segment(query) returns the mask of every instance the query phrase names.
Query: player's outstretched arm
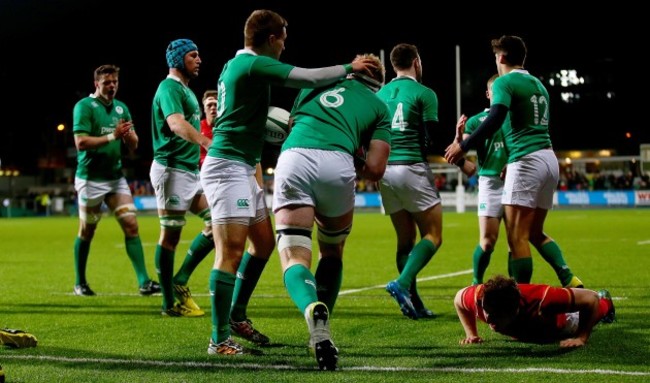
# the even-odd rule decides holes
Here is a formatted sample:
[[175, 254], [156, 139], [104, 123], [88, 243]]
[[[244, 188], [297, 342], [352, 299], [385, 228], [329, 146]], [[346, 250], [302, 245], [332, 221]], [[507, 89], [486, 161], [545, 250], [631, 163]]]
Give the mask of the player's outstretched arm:
[[343, 78], [348, 74], [358, 72], [371, 75], [373, 70], [377, 68], [375, 62], [367, 58], [356, 58], [351, 64], [330, 66], [331, 67], [313, 68], [308, 68], [294, 67], [289, 74], [284, 85], [293, 88], [317, 88], [331, 84]]
[[579, 324], [574, 337], [562, 340], [560, 343], [560, 347], [565, 348], [580, 347], [586, 344], [590, 336], [593, 327], [597, 324], [599, 319], [598, 314], [599, 304], [599, 300], [597, 292], [588, 289], [572, 288], [575, 299], [575, 305], [579, 312]]
[[462, 289], [455, 295], [454, 303], [458, 317], [464, 329], [465, 333], [465, 338], [460, 341], [461, 345], [465, 344], [469, 344], [482, 343], [483, 341], [478, 334], [476, 323], [476, 318], [473, 312], [464, 307], [462, 300], [463, 293], [464, 289]]

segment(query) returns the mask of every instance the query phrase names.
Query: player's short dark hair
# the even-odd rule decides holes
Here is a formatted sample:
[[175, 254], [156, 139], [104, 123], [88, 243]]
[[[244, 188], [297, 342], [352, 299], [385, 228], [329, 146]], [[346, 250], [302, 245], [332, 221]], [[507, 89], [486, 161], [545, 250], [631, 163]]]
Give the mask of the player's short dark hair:
[[507, 63], [513, 66], [523, 66], [526, 58], [527, 50], [526, 45], [521, 37], [508, 35], [504, 35], [497, 39], [493, 39], [491, 42], [493, 53], [499, 53], [503, 54]]
[[483, 296], [483, 309], [489, 313], [511, 313], [517, 310], [521, 296], [519, 289], [515, 280], [502, 275], [498, 275], [491, 278], [484, 283]]
[[106, 64], [108, 65], [102, 65], [96, 69], [95, 69], [94, 74], [94, 78], [95, 82], [100, 80], [102, 76], [106, 75], [113, 74], [119, 75], [120, 68], [116, 66], [111, 64]]
[[413, 65], [413, 60], [419, 57], [418, 49], [415, 45], [404, 43], [400, 43], [395, 46], [391, 51], [390, 56], [390, 60], [393, 67], [397, 70], [405, 70], [409, 68]]
[[271, 34], [279, 37], [283, 36], [284, 28], [288, 25], [286, 20], [276, 12], [269, 10], [262, 9], [253, 11], [246, 21], [244, 29], [245, 46], [250, 46], [257, 47], [263, 45]]

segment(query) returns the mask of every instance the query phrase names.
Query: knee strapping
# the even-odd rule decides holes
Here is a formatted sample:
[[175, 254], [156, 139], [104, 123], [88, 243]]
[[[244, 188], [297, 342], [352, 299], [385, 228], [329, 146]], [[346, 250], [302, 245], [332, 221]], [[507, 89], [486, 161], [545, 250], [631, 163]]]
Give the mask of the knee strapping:
[[126, 217], [131, 216], [135, 216], [136, 214], [136, 208], [134, 204], [126, 204], [118, 206], [117, 206], [114, 211], [115, 216], [117, 220], [120, 220]]
[[276, 225], [277, 237], [277, 249], [280, 254], [284, 249], [292, 247], [302, 247], [311, 250], [312, 248], [312, 241], [311, 236], [312, 232], [310, 228], [301, 227], [284, 225]]
[[330, 244], [335, 245], [344, 242], [351, 231], [351, 223], [349, 226], [341, 230], [335, 231], [329, 231], [319, 228], [317, 236], [319, 241], [326, 244]]
[[161, 216], [160, 219], [160, 224], [162, 228], [167, 229], [173, 229], [180, 230], [186, 223], [185, 217], [183, 216]]
[[79, 212], [79, 219], [89, 224], [97, 224], [101, 219], [102, 215], [101, 211], [97, 212], [88, 212], [84, 210], [80, 209]]

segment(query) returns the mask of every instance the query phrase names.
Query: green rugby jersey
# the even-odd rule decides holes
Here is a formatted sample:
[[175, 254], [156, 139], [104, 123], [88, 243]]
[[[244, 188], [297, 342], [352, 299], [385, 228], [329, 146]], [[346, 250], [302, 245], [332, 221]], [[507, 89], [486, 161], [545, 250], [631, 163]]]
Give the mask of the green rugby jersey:
[[193, 91], [178, 79], [170, 75], [160, 83], [154, 96], [152, 108], [152, 128], [153, 156], [155, 161], [164, 166], [197, 173], [200, 154], [199, 145], [188, 141], [175, 134], [170, 128], [166, 120], [169, 115], [179, 113], [183, 115], [186, 121], [192, 125], [196, 130], [200, 131], [201, 108]]
[[[82, 99], [75, 104], [73, 111], [73, 134], [97, 137], [113, 133], [121, 120], [128, 121], [132, 120], [128, 107], [122, 102], [114, 98], [111, 105], [106, 105], [99, 99], [92, 95]], [[106, 181], [115, 180], [123, 177], [121, 159], [121, 140], [115, 140], [96, 148], [77, 151], [77, 162], [76, 177], [91, 181]]]
[[[504, 132], [509, 129], [509, 117], [507, 117], [502, 126], [494, 135], [486, 139], [484, 145], [477, 148], [478, 168], [478, 176], [498, 176], [508, 160], [508, 153], [505, 145]], [[465, 134], [472, 134], [485, 119], [488, 115], [490, 109], [485, 110], [469, 118], [465, 125]]]
[[508, 163], [511, 163], [528, 154], [552, 146], [549, 131], [549, 94], [539, 79], [531, 75], [527, 71], [517, 69], [498, 77], [494, 82], [492, 86], [493, 97], [491, 103], [504, 105], [509, 108], [510, 128], [505, 135], [506, 143], [509, 153]]
[[411, 77], [401, 76], [394, 79], [379, 90], [377, 96], [387, 104], [392, 117], [391, 130], [391, 151], [388, 161], [413, 162], [426, 162], [425, 131], [424, 121], [438, 121], [438, 99], [436, 93], [431, 89], [423, 85]]
[[390, 115], [386, 104], [373, 92], [365, 85], [354, 79], [344, 79], [327, 87], [315, 89], [303, 89], [299, 94], [293, 106], [291, 114], [294, 119], [294, 124], [288, 138], [282, 146], [282, 151], [292, 148], [307, 148], [345, 152], [353, 155], [359, 147], [368, 145], [371, 139], [376, 139], [391, 143], [390, 123]]
[[260, 160], [264, 142], [265, 126], [270, 100], [270, 85], [282, 85], [285, 81], [294, 67], [267, 56], [256, 55], [252, 52], [247, 50], [240, 50], [234, 58], [227, 62], [222, 71], [217, 84], [218, 98], [217, 118], [213, 130], [213, 142], [208, 151], [209, 156], [228, 159], [243, 162], [255, 167]]

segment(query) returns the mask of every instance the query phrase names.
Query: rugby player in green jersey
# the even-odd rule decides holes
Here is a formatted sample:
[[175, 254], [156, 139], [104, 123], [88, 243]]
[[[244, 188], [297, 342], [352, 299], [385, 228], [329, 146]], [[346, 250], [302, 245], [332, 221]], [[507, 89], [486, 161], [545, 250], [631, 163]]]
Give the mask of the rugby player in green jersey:
[[[200, 133], [200, 124], [201, 112], [197, 98], [188, 85], [190, 80], [197, 77], [201, 61], [197, 46], [189, 39], [176, 39], [169, 44], [166, 51], [166, 59], [169, 70], [168, 75], [159, 85], [152, 102], [152, 123], [153, 157], [150, 172], [150, 178], [155, 191], [161, 228], [155, 255], [155, 260], [162, 291], [162, 314], [171, 317], [199, 317], [205, 314], [192, 298], [188, 284], [189, 277], [194, 270], [213, 248], [210, 211], [199, 180], [199, 170], [200, 146], [208, 148], [212, 140]], [[204, 229], [195, 236], [183, 264], [175, 276], [173, 275], [175, 251], [180, 239], [182, 228], [186, 224], [185, 215], [188, 210], [204, 221]]]
[[[367, 150], [364, 164], [359, 170], [363, 178], [376, 182], [383, 176], [390, 149], [390, 116], [387, 106], [375, 93], [384, 82], [384, 67], [375, 55], [360, 55], [356, 57], [372, 59], [376, 67], [372, 75], [352, 74], [348, 78], [326, 87], [301, 90], [291, 111], [293, 126], [280, 154], [276, 168], [273, 202], [278, 238], [278, 249], [284, 273], [284, 283], [290, 297], [305, 318], [310, 335], [309, 346], [314, 351], [319, 368], [325, 370], [336, 369], [339, 353], [331, 338], [329, 320], [342, 283], [342, 260], [345, 241], [351, 230], [354, 210], [356, 175], [353, 156], [361, 146]], [[315, 223], [317, 227], [317, 236], [320, 252], [315, 274], [311, 274], [312, 252], [312, 229]]]
[[[416, 282], [417, 275], [428, 263], [442, 245], [442, 210], [441, 199], [434, 183], [434, 177], [429, 167], [426, 154], [438, 121], [438, 98], [434, 91], [422, 84], [422, 64], [416, 45], [401, 43], [391, 49], [390, 58], [396, 77], [383, 87], [376, 95], [388, 105], [391, 116], [391, 150], [386, 171], [379, 184], [379, 188], [385, 213], [389, 215], [397, 236], [396, 264], [400, 274], [397, 279], [388, 283], [386, 289], [397, 301], [403, 314], [413, 319], [434, 318], [434, 313], [425, 307], [417, 291]], [[416, 228], [422, 237], [416, 245]]]
[[[509, 118], [506, 118], [501, 128], [485, 141], [484, 145], [479, 145], [477, 149], [478, 166], [479, 170], [478, 193], [478, 213], [479, 219], [480, 241], [473, 254], [473, 285], [483, 283], [484, 273], [490, 262], [491, 255], [497, 242], [499, 231], [499, 225], [504, 211], [501, 199], [503, 192], [503, 180], [502, 173], [507, 163], [508, 155], [504, 135], [510, 128]], [[576, 287], [583, 284], [578, 278], [574, 279], [563, 258], [547, 254], [546, 250], [553, 247], [542, 246], [537, 248], [543, 258], [551, 265], [556, 272], [561, 284], [573, 283]], [[457, 137], [468, 138], [488, 116], [489, 108], [467, 119], [464, 115], [460, 117], [457, 129]], [[486, 94], [487, 99], [492, 101], [492, 84], [499, 75], [495, 74], [488, 80]], [[512, 255], [509, 250], [508, 261], [509, 267]]]
[[80, 296], [92, 296], [96, 293], [89, 287], [86, 277], [86, 269], [91, 242], [102, 215], [101, 207], [103, 202], [113, 212], [124, 233], [126, 251], [136, 273], [140, 295], [149, 295], [161, 291], [158, 283], [150, 279], [146, 267], [142, 245], [139, 235], [136, 210], [131, 192], [122, 172], [121, 153], [123, 143], [131, 150], [136, 150], [138, 143], [138, 137], [134, 128], [129, 110], [125, 104], [115, 98], [118, 89], [120, 68], [113, 65], [102, 65], [94, 71], [95, 92], [76, 103], [73, 113], [73, 130], [75, 143], [77, 150], [77, 168], [75, 176], [75, 187], [78, 196], [79, 214], [79, 230], [74, 246], [74, 259], [76, 279], [73, 294]]
[[[215, 246], [215, 261], [209, 281], [212, 301], [212, 332], [208, 349], [209, 354], [238, 355], [251, 352], [232, 339], [231, 333], [255, 341], [250, 335], [257, 333], [242, 308], [254, 289], [275, 245], [275, 239], [263, 191], [255, 177], [255, 170], [260, 160], [264, 141], [265, 125], [270, 99], [271, 85], [298, 88], [314, 88], [331, 84], [351, 72], [368, 71], [377, 67], [369, 60], [356, 60], [350, 64], [311, 69], [300, 68], [278, 61], [285, 46], [287, 22], [281, 15], [269, 10], [254, 10], [246, 21], [244, 29], [244, 48], [225, 64], [217, 84], [218, 96], [217, 118], [213, 132], [213, 141], [201, 170], [201, 181], [210, 205]], [[253, 243], [256, 254], [244, 251], [247, 238]]]
[[498, 131], [509, 115], [511, 128], [505, 133], [505, 145], [508, 149], [508, 159], [502, 201], [504, 207], [507, 236], [512, 255], [509, 267], [516, 282], [530, 283], [533, 269], [529, 242], [533, 244], [549, 263], [558, 266], [556, 270], [564, 286], [581, 287], [583, 283], [571, 273], [556, 242], [544, 232], [544, 224], [548, 211], [553, 205], [553, 196], [559, 180], [559, 165], [553, 150], [549, 133], [549, 95], [542, 82], [523, 68], [527, 52], [525, 42], [520, 37], [504, 35], [498, 39], [493, 39], [491, 43], [499, 76], [492, 84], [493, 95], [488, 116], [472, 134], [461, 142], [455, 141], [446, 148], [445, 158], [450, 163], [455, 163], [470, 149], [484, 144], [486, 139]]

